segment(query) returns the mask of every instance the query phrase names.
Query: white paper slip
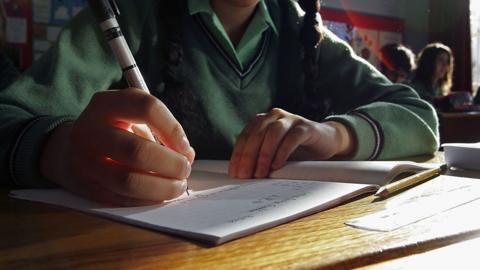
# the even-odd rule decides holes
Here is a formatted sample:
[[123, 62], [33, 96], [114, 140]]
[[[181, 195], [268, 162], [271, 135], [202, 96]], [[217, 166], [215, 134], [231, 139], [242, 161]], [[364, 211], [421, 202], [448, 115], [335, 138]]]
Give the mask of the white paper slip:
[[444, 147], [445, 153], [445, 160], [448, 165], [459, 168], [471, 170], [480, 170], [480, 143], [448, 143], [441, 146]]
[[194, 189], [190, 196], [184, 196], [178, 199], [159, 205], [145, 207], [113, 208], [94, 203], [73, 195], [63, 190], [23, 190], [13, 191], [10, 195], [16, 198], [58, 205], [132, 224], [193, 239], [211, 244], [219, 244], [234, 239], [302, 217], [334, 206], [350, 198], [363, 193], [368, 190], [372, 191], [371, 185], [273, 179], [252, 180], [248, 181], [229, 179], [223, 174], [207, 172], [193, 172], [188, 185]]
[[438, 177], [393, 198], [387, 204], [385, 210], [345, 222], [348, 225], [357, 228], [376, 231], [381, 231], [385, 232], [394, 230], [427, 218], [437, 214], [471, 202], [480, 198], [480, 179], [449, 176], [442, 175]]

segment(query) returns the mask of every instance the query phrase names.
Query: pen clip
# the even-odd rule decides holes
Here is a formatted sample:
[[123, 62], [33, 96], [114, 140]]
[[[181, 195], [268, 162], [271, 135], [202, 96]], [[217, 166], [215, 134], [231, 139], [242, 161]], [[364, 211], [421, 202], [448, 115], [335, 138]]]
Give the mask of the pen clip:
[[120, 16], [120, 11], [118, 6], [115, 0], [109, 0], [111, 7], [114, 12], [115, 16]]

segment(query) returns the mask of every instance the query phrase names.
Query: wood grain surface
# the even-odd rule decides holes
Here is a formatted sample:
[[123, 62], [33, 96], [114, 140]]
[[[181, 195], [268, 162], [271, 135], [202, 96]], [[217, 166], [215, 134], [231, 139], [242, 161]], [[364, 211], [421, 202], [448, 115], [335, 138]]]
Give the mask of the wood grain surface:
[[443, 247], [480, 236], [480, 219], [474, 217], [480, 208], [480, 203], [472, 203], [388, 233], [373, 232], [356, 229], [343, 225], [346, 220], [384, 209], [386, 201], [374, 202], [373, 196], [367, 196], [328, 210], [215, 247], [211, 247], [176, 237], [96, 217], [57, 207], [16, 200], [8, 197], [8, 190], [0, 190], [0, 269], [7, 269], [270, 269], [282, 269], [286, 268], [309, 269], [313, 268], [344, 269], [369, 266], [388, 269], [390, 265], [398, 264], [398, 259], [421, 256], [437, 248]]

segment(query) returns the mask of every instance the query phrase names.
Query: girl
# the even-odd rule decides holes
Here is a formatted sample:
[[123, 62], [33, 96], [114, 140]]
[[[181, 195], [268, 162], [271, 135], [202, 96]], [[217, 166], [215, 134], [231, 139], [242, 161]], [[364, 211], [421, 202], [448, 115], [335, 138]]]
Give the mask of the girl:
[[452, 85], [452, 81], [454, 66], [454, 58], [450, 48], [447, 46], [440, 43], [433, 43], [428, 45], [419, 53], [418, 60], [418, 66], [413, 80], [412, 81], [412, 86], [422, 98], [433, 104], [435, 97], [444, 96], [448, 94]]
[[[322, 26], [319, 14], [319, 2], [314, 0], [210, 0], [126, 1], [117, 1], [121, 12], [120, 24], [150, 88], [151, 96], [137, 89], [98, 91], [102, 89], [123, 89], [122, 73], [104, 40], [91, 13], [87, 10], [74, 19], [63, 31], [56, 46], [41, 59], [19, 80], [0, 96], [1, 172], [20, 185], [31, 186], [60, 185], [74, 192], [98, 201], [122, 205], [138, 205], [158, 202], [176, 197], [184, 192], [194, 156], [205, 159], [230, 159], [229, 175], [240, 178], [264, 177], [272, 170], [281, 167], [287, 159], [318, 160], [337, 158], [356, 160], [385, 159], [431, 153], [437, 149], [437, 121], [432, 108], [418, 98], [409, 87], [392, 84], [370, 65], [355, 55], [350, 48]], [[161, 144], [148, 140], [140, 129], [133, 133], [127, 131], [135, 123], [146, 123], [159, 139]]]

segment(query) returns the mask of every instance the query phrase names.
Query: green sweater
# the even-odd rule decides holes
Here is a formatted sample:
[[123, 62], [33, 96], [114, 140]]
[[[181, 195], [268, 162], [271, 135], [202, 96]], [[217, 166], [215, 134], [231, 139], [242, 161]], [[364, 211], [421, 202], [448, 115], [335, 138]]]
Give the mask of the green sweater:
[[[166, 40], [164, 23], [158, 14], [163, 1], [148, 0], [140, 1], [120, 0], [118, 4], [123, 12], [120, 21], [125, 35], [153, 95], [161, 99], [190, 96], [193, 101], [187, 112], [172, 102], [169, 109], [180, 119], [199, 158], [228, 159], [236, 138], [248, 121], [257, 113], [270, 110], [278, 98], [292, 97], [303, 90], [302, 52], [298, 37], [303, 13], [294, 0], [272, 0], [266, 1], [272, 19], [277, 27], [279, 34], [266, 33], [255, 57], [242, 69], [223, 52], [205, 26], [196, 16], [189, 16], [186, 9], [182, 28], [184, 49], [184, 62], [181, 66], [186, 93], [166, 94], [162, 73], [166, 60]], [[0, 93], [0, 169], [2, 182], [34, 187], [46, 185], [39, 172], [38, 163], [42, 147], [50, 132], [60, 124], [79, 115], [96, 91], [126, 87], [122, 79], [122, 73], [90, 12], [86, 10], [77, 16], [62, 32], [56, 45], [12, 85]], [[345, 123], [353, 131], [357, 146], [351, 160], [386, 159], [433, 153], [438, 147], [438, 121], [432, 107], [418, 98], [417, 94], [408, 86], [392, 84], [368, 63], [355, 55], [350, 47], [324, 28], [325, 37], [318, 49], [318, 63], [321, 74], [320, 85], [333, 99], [333, 114], [326, 119]]]

